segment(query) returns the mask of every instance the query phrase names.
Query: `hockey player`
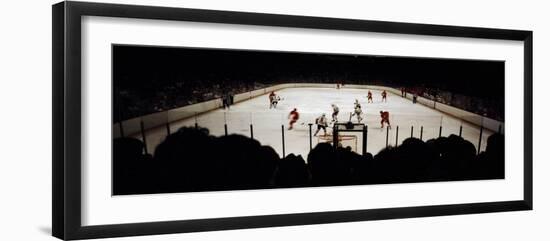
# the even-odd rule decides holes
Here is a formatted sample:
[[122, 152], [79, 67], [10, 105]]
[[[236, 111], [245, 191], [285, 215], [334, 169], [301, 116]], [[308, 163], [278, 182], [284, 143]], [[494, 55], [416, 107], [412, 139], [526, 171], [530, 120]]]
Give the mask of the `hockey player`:
[[384, 123], [388, 123], [387, 124], [390, 129], [391, 127], [389, 119], [389, 112], [387, 111], [380, 111], [381, 119], [381, 128], [384, 128]]
[[316, 118], [315, 122], [317, 126], [317, 129], [315, 133], [314, 134], [315, 137], [322, 128], [325, 136], [327, 134], [326, 129], [327, 125], [328, 126], [326, 117], [324, 113], [320, 116], [321, 117]]
[[227, 109], [225, 108], [230, 109], [231, 99], [231, 95], [227, 92], [223, 94], [222, 99], [223, 108], [225, 109]]
[[293, 128], [293, 124], [297, 122], [299, 118], [299, 113], [298, 113], [296, 108], [295, 108], [290, 112], [288, 117], [290, 121], [289, 122], [289, 126], [288, 130], [292, 130]]
[[356, 98], [354, 104], [354, 109], [358, 107], [361, 108], [361, 106], [358, 100]]
[[387, 95], [387, 93], [385, 90], [381, 93], [382, 97], [382, 102], [387, 102], [387, 97], [386, 99]]
[[273, 90], [269, 95], [270, 109], [272, 108], [276, 108], [277, 105], [279, 100], [280, 100], [280, 96], [279, 98], [274, 92]]
[[278, 103], [281, 99], [279, 96], [276, 96], [276, 98], [275, 96], [271, 102], [271, 104], [270, 109], [272, 105], [273, 108], [276, 108]]
[[367, 95], [368, 103], [373, 103], [372, 92], [369, 90]]
[[361, 118], [362, 111], [361, 106], [358, 101], [357, 98], [354, 104], [354, 114], [353, 112], [352, 116], [357, 116], [358, 123], [360, 123], [362, 120], [362, 116]]
[[332, 115], [332, 119], [331, 124], [332, 122], [336, 122], [338, 121], [337, 117], [339, 112], [339, 108], [334, 104], [331, 105], [333, 110]]

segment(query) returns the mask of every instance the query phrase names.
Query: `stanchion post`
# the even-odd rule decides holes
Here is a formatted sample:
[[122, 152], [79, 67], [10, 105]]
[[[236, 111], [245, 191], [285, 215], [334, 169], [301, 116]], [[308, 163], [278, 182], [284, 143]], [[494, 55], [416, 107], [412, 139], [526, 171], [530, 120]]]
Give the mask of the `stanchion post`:
[[283, 158], [286, 156], [285, 151], [285, 142], [284, 129], [284, 125], [281, 125], [282, 142], [282, 146]]
[[363, 126], [362, 144], [363, 153], [362, 153], [364, 157], [367, 153], [367, 146], [368, 130], [368, 126], [366, 125]]
[[399, 126], [396, 126], [396, 141], [395, 145], [397, 148], [398, 144], [398, 138], [399, 130]]
[[477, 153], [479, 154], [481, 150], [482, 135], [483, 133], [483, 126], [481, 126], [480, 129], [480, 133], [478, 143], [478, 151]]
[[309, 129], [309, 142], [310, 152], [312, 149], [312, 125], [313, 125], [312, 123], [308, 123]]
[[120, 137], [124, 137], [124, 135], [123, 122], [119, 122], [119, 127]]
[[146, 135], [145, 133], [143, 120], [140, 120], [140, 127], [142, 138], [143, 143], [144, 147], [143, 146], [145, 154], [148, 154], [148, 150], [147, 146]]
[[198, 115], [196, 111], [194, 116], [195, 118], [194, 117], [195, 121], [195, 128], [198, 129], [198, 121], [197, 117], [198, 119], [197, 115]]
[[389, 135], [389, 126], [387, 126], [386, 131], [386, 147], [388, 147]]
[[333, 127], [333, 148], [336, 150], [338, 146], [338, 140], [339, 142], [338, 138], [339, 134], [338, 128], [336, 125], [334, 129]]

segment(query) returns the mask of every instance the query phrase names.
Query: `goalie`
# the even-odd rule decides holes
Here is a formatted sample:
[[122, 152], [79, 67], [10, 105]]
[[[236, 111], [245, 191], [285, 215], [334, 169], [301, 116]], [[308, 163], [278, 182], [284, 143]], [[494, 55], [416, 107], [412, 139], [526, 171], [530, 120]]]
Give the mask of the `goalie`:
[[360, 116], [362, 115], [362, 111], [361, 106], [357, 99], [356, 98], [354, 105], [354, 112], [350, 117], [350, 122], [352, 116], [357, 116], [357, 119], [358, 123], [362, 123], [360, 122], [364, 119]]
[[320, 117], [316, 118], [315, 122], [317, 126], [317, 129], [314, 135], [315, 137], [322, 128], [324, 132], [324, 135], [327, 135], [326, 129], [328, 125], [327, 122], [326, 115], [323, 113]]

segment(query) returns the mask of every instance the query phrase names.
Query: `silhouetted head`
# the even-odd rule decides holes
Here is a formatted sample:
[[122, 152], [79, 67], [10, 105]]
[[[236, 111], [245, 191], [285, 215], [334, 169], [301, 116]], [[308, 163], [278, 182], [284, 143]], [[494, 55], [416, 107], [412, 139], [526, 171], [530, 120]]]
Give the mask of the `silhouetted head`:
[[123, 138], [118, 138], [113, 140], [113, 193], [117, 195], [122, 194], [133, 194], [143, 192], [147, 192], [149, 189], [145, 179], [141, 178], [145, 175], [150, 173], [148, 169], [146, 169], [151, 162], [149, 162], [150, 155], [144, 155], [143, 152], [144, 145], [139, 139], [125, 137]]
[[121, 138], [114, 139], [113, 143], [113, 147], [115, 160], [134, 159], [134, 160], [138, 157], [142, 155], [144, 146], [143, 147], [143, 143], [139, 140], [134, 138], [125, 137]]
[[309, 172], [306, 164], [304, 160], [301, 155], [297, 156], [293, 154], [289, 154], [278, 162], [278, 166], [276, 170], [274, 178], [274, 182], [277, 187], [296, 187], [307, 186], [309, 183]]
[[311, 175], [311, 181], [313, 186], [336, 185], [347, 184], [351, 177], [351, 168], [350, 166], [351, 158], [347, 158], [351, 152], [347, 151], [343, 148], [339, 148], [337, 152], [332, 145], [328, 143], [318, 143], [310, 152], [308, 156], [308, 164]]
[[501, 134], [496, 133], [492, 135], [487, 139], [487, 146], [486, 151], [490, 153], [491, 152], [502, 152], [502, 150], [504, 147], [504, 136]]

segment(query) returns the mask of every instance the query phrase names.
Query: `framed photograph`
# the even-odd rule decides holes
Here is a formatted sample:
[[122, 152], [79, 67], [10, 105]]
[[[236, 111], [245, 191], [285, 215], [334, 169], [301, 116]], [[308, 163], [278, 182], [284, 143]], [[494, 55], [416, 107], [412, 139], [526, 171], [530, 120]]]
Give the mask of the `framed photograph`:
[[64, 1], [53, 6], [53, 235], [61, 239], [80, 239], [329, 223], [524, 210], [532, 210], [532, 32], [528, 31], [301, 16]]

